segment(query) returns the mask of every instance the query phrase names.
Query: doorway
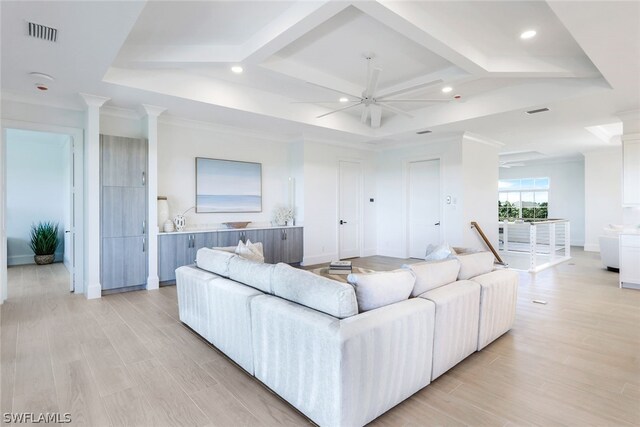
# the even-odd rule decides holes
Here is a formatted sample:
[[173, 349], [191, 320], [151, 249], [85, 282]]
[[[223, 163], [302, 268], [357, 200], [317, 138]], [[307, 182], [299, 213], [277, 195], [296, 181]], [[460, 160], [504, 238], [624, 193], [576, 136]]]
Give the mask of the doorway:
[[409, 257], [424, 259], [426, 250], [428, 244], [439, 244], [441, 240], [441, 231], [440, 173], [440, 160], [413, 161], [408, 163], [408, 225], [407, 229]]
[[82, 293], [83, 289], [83, 211], [83, 145], [82, 130], [19, 122], [3, 122], [0, 161], [3, 171], [0, 178], [2, 193], [0, 200], [0, 224], [2, 228], [2, 242], [4, 249], [0, 255], [0, 281], [3, 301], [12, 294], [7, 279], [37, 272], [45, 273], [45, 269], [38, 270], [34, 265], [34, 254], [30, 247], [32, 225], [49, 222], [58, 227], [58, 246], [54, 254], [54, 263], [46, 273], [55, 272], [66, 291]]
[[358, 257], [361, 255], [361, 218], [362, 172], [361, 163], [352, 161], [339, 161], [339, 204], [338, 208], [339, 214], [338, 222], [339, 238], [339, 258], [342, 259]]

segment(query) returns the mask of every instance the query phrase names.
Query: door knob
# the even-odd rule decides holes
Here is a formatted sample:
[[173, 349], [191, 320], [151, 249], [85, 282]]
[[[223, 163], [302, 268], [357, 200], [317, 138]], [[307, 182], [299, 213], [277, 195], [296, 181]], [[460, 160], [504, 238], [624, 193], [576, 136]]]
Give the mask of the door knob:
[[340, 225], [347, 224], [347, 221], [340, 220]]

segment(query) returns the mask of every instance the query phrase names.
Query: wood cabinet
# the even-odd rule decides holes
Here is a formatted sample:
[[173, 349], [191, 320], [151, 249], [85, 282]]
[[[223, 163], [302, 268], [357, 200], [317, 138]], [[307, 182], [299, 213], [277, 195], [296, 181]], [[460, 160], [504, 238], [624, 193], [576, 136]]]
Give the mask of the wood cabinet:
[[291, 227], [286, 228], [251, 229], [243, 230], [222, 230], [209, 232], [187, 233], [174, 233], [160, 234], [158, 238], [158, 269], [160, 282], [165, 283], [175, 282], [175, 271], [179, 266], [194, 264], [197, 250], [203, 247], [215, 247], [236, 246], [239, 241], [263, 242], [265, 263], [274, 263], [283, 262], [293, 264], [302, 263], [303, 255], [303, 227]]
[[147, 140], [100, 135], [101, 173], [101, 283], [103, 291], [146, 286], [147, 276], [147, 190], [146, 186]]

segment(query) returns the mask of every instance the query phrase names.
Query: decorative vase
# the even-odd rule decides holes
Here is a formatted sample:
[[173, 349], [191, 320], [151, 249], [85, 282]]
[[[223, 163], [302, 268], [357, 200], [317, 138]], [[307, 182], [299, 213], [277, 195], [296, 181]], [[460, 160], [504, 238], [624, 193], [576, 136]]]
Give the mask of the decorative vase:
[[39, 265], [45, 265], [53, 263], [55, 257], [54, 253], [49, 255], [35, 255], [34, 258], [36, 264]]
[[158, 227], [160, 228], [164, 227], [165, 222], [170, 219], [168, 201], [166, 196], [157, 196], [157, 205]]
[[166, 232], [174, 232], [175, 230], [175, 226], [173, 222], [169, 219], [168, 219], [164, 222], [163, 227], [163, 231]]
[[186, 218], [182, 215], [176, 215], [173, 221], [175, 225], [177, 231], [182, 231], [186, 225]]

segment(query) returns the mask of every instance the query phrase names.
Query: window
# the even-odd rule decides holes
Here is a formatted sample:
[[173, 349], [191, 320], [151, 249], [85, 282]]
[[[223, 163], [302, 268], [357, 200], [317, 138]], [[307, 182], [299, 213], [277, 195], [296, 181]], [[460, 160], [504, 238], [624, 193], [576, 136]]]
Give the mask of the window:
[[524, 178], [520, 179], [515, 179], [499, 180], [498, 186], [499, 190], [498, 210], [500, 219], [513, 219], [517, 218], [528, 219], [544, 219], [548, 218], [548, 200], [549, 178]]

